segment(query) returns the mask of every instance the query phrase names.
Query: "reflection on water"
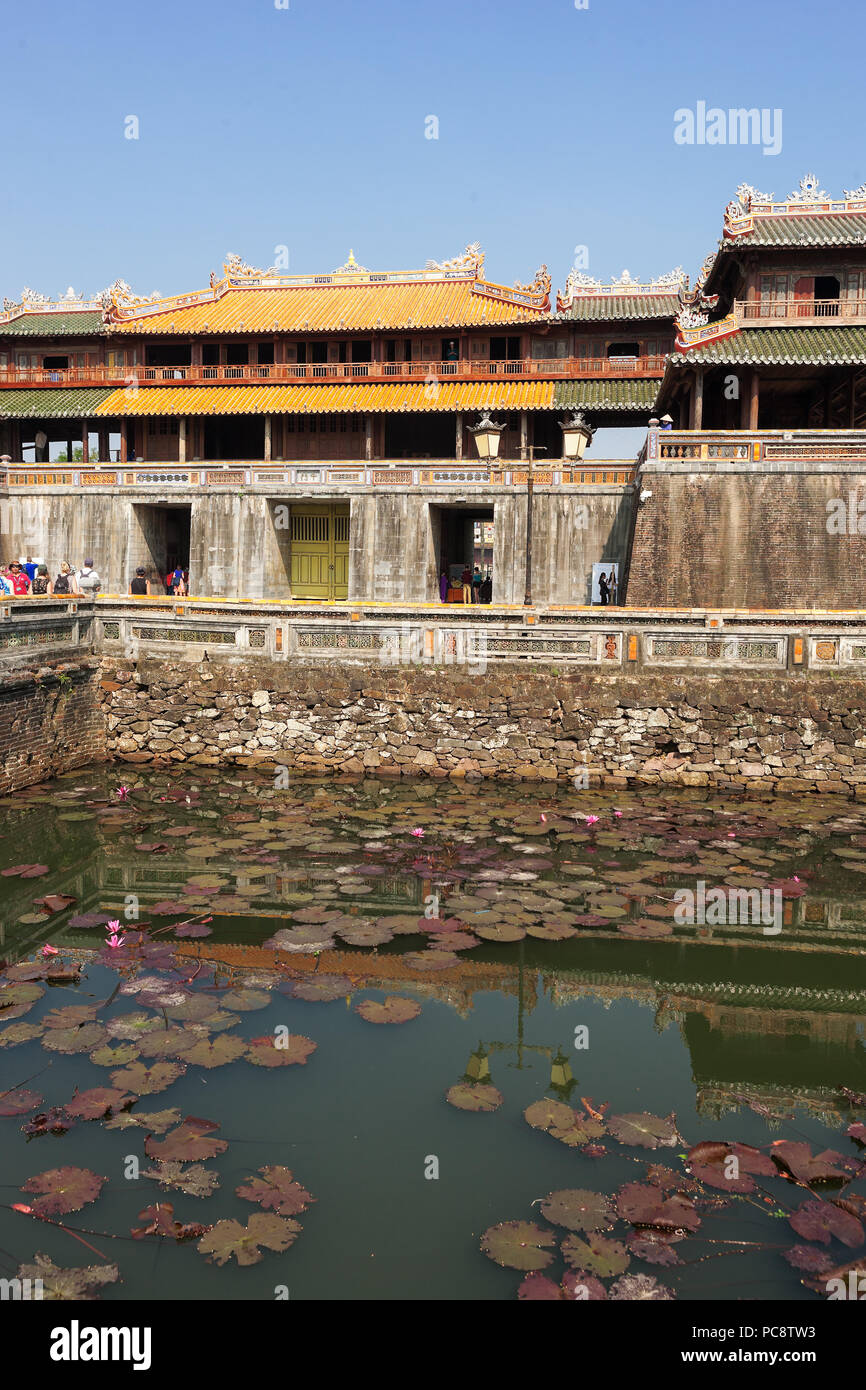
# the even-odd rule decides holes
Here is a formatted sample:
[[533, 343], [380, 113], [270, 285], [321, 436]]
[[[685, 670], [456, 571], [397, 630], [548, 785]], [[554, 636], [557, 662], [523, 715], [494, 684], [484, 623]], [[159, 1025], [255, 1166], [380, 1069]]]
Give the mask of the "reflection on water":
[[[109, 1179], [98, 1205], [66, 1218], [72, 1227], [124, 1235], [110, 1243], [122, 1277], [103, 1297], [153, 1296], [156, 1263], [161, 1297], [269, 1298], [282, 1280], [296, 1297], [512, 1297], [521, 1278], [479, 1254], [479, 1235], [497, 1222], [538, 1220], [533, 1200], [563, 1186], [611, 1191], [642, 1178], [638, 1162], [670, 1162], [700, 1139], [730, 1139], [765, 1147], [779, 1137], [856, 1153], [844, 1130], [862, 1115], [838, 1088], [866, 1092], [866, 907], [860, 891], [866, 866], [866, 809], [831, 800], [766, 805], [694, 794], [582, 793], [482, 785], [308, 782], [280, 791], [253, 777], [135, 775], [118, 795], [117, 776], [97, 769], [5, 799], [0, 868], [25, 869], [0, 878], [0, 942], [7, 966], [29, 959], [47, 941], [84, 967], [80, 983], [50, 986], [19, 1020], [36, 1026], [52, 1008], [100, 1001], [146, 975], [213, 999], [251, 986], [262, 995], [255, 1007], [209, 1026], [182, 1015], [175, 1025], [248, 1041], [284, 1027], [317, 1043], [308, 1063], [271, 1069], [236, 1056], [218, 1068], [186, 1061], [164, 1094], [142, 1095], [130, 1113], [176, 1108], [217, 1121], [230, 1147], [210, 1165], [222, 1173], [221, 1190], [205, 1200], [120, 1178], [121, 1159], [140, 1150], [145, 1130], [84, 1122], [26, 1144], [19, 1117], [3, 1117], [5, 1191], [55, 1164], [82, 1164]], [[125, 1234], [161, 1192], [182, 1221], [248, 1220], [251, 1210], [234, 1188], [263, 1165], [285, 1164], [316, 1197], [293, 1247], [246, 1268], [213, 1266], [192, 1245], [133, 1240]], [[778, 1215], [770, 1247], [727, 1261], [706, 1260], [661, 1270], [635, 1256], [629, 1271], [659, 1277], [681, 1297], [812, 1297], [777, 1252], [797, 1239]], [[589, 1112], [676, 1114], [681, 1143], [650, 1152], [604, 1137], [603, 1154], [555, 1142], [524, 1124], [521, 1111], [545, 1095]], [[62, 1106], [74, 1091], [115, 1084], [88, 1052], [56, 1053], [36, 1035], [0, 1050], [0, 1092], [38, 1072], [42, 1106]], [[684, 922], [676, 906], [698, 886], [777, 894], [781, 932], [768, 935], [758, 915], [704, 912]], [[0, 1214], [3, 1275], [39, 1248], [67, 1267], [83, 1254], [58, 1228], [33, 1233], [21, 1214]], [[419, 999], [422, 1015], [400, 1027], [370, 1025], [354, 1011], [368, 991]], [[462, 1078], [488, 1079], [504, 1098], [494, 1114], [462, 1114], [444, 1103], [444, 1093]], [[325, 975], [345, 976], [345, 1002], [314, 1003], [290, 994], [291, 982]], [[98, 1023], [146, 1005], [166, 1025], [166, 1010], [146, 993], [122, 992], [99, 1012]], [[120, 920], [129, 940], [114, 957], [103, 948], [106, 915]], [[726, 1218], [737, 1239], [767, 1242], [738, 1208]], [[140, 960], [133, 949], [142, 923], [165, 956]], [[853, 1253], [844, 1243], [830, 1246], [828, 1269]], [[201, 933], [176, 938], [170, 928], [182, 920]], [[11, 1024], [0, 993], [0, 1043]], [[432, 1154], [440, 1176], [424, 1176]]]

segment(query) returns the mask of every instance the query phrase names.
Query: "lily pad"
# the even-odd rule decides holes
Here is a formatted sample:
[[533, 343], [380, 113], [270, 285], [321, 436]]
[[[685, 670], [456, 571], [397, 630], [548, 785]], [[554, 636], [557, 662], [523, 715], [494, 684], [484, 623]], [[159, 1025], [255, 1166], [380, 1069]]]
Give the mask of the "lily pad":
[[627, 1269], [630, 1262], [630, 1256], [625, 1246], [619, 1242], [596, 1233], [590, 1233], [585, 1240], [573, 1234], [565, 1237], [562, 1242], [561, 1252], [565, 1261], [573, 1268], [595, 1274], [603, 1278], [619, 1275]]
[[43, 1097], [37, 1092], [22, 1087], [18, 1087], [0, 1094], [0, 1115], [9, 1117], [23, 1115], [35, 1109], [42, 1103]]
[[320, 974], [316, 973], [293, 983], [291, 992], [295, 997], [310, 1002], [332, 1002], [345, 997], [352, 992], [353, 986], [348, 976], [333, 974]]
[[182, 1223], [174, 1218], [173, 1204], [162, 1202], [151, 1206], [139, 1213], [139, 1219], [145, 1222], [144, 1226], [130, 1229], [133, 1238], [140, 1239], [154, 1235], [172, 1239], [178, 1243], [203, 1236], [212, 1227], [198, 1223]]
[[457, 1109], [475, 1112], [493, 1112], [501, 1106], [504, 1098], [499, 1090], [491, 1084], [479, 1083], [458, 1083], [449, 1089], [445, 1097], [446, 1101]]
[[293, 1176], [292, 1172], [285, 1166], [265, 1166], [259, 1170], [260, 1176], [252, 1178], [235, 1189], [236, 1195], [246, 1200], [256, 1203], [266, 1210], [272, 1210], [282, 1216], [293, 1216], [305, 1210], [315, 1199]]
[[125, 1068], [111, 1073], [111, 1080], [117, 1086], [122, 1086], [139, 1096], [154, 1094], [165, 1090], [186, 1071], [186, 1066], [175, 1062], [160, 1061], [148, 1066], [141, 1062], [135, 1062]]
[[301, 1035], [287, 1034], [276, 1034], [250, 1039], [247, 1048], [246, 1059], [256, 1065], [270, 1068], [295, 1064], [305, 1064], [308, 1058], [318, 1045], [312, 1040]]
[[97, 1199], [107, 1179], [85, 1169], [70, 1166], [47, 1170], [28, 1179], [20, 1188], [23, 1192], [40, 1194], [31, 1203], [33, 1214], [47, 1217], [67, 1214], [79, 1210]]
[[540, 1203], [540, 1210], [548, 1221], [573, 1231], [602, 1231], [612, 1227], [610, 1198], [604, 1194], [584, 1189], [561, 1189], [551, 1193]]
[[292, 1219], [262, 1212], [252, 1214], [245, 1228], [235, 1219], [221, 1220], [198, 1242], [197, 1249], [214, 1263], [223, 1266], [234, 1256], [239, 1266], [248, 1266], [259, 1262], [263, 1257], [262, 1247], [275, 1251], [283, 1251], [290, 1247], [302, 1230], [301, 1224]]
[[93, 1301], [99, 1297], [98, 1291], [107, 1285], [117, 1282], [119, 1278], [119, 1267], [113, 1264], [72, 1267], [64, 1268], [58, 1266], [45, 1254], [37, 1252], [31, 1264], [22, 1264], [17, 1272], [20, 1280], [41, 1281], [41, 1298], [45, 1301]]
[[219, 1125], [215, 1122], [195, 1117], [186, 1117], [176, 1129], [170, 1131], [161, 1142], [156, 1142], [149, 1135], [145, 1142], [145, 1152], [148, 1157], [161, 1161], [179, 1161], [184, 1162], [210, 1159], [224, 1152], [228, 1146], [227, 1141], [213, 1137]]
[[417, 1017], [421, 1012], [421, 1005], [415, 1000], [398, 996], [390, 996], [384, 1000], [367, 999], [355, 1006], [355, 1011], [367, 1021], [375, 1024], [404, 1023]]
[[100, 1087], [78, 1092], [64, 1107], [68, 1115], [84, 1120], [98, 1120], [125, 1109], [133, 1103], [135, 1098], [122, 1089], [107, 1087]]
[[521, 1221], [511, 1221], [497, 1224], [485, 1231], [481, 1238], [481, 1251], [502, 1267], [530, 1271], [546, 1269], [552, 1262], [554, 1257], [549, 1247], [555, 1246], [555, 1237], [550, 1231], [542, 1229], [537, 1224]]
[[674, 1117], [661, 1118], [645, 1112], [608, 1116], [607, 1126], [611, 1133], [623, 1144], [651, 1149], [655, 1149], [661, 1146], [673, 1147], [679, 1141]]
[[219, 1187], [219, 1175], [207, 1169], [201, 1164], [186, 1164], [176, 1161], [159, 1161], [154, 1168], [141, 1170], [141, 1176], [157, 1181], [161, 1187], [179, 1191], [189, 1196], [208, 1197]]

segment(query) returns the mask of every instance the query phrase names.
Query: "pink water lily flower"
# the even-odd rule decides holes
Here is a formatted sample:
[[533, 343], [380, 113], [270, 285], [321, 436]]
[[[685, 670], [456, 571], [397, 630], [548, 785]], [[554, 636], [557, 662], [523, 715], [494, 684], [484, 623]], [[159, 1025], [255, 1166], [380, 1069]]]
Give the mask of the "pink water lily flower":
[[541, 813], [540, 818], [541, 822], [546, 823], [546, 815], [543, 813]]
[[423, 828], [419, 827], [415, 827], [410, 832], [413, 837], [420, 838], [424, 836], [425, 832]]
[[116, 789], [116, 794], [119, 800], [127, 800], [129, 793], [129, 787], [122, 785]]
[[598, 822], [599, 817], [595, 815], [590, 815], [585, 817], [585, 823], [588, 825], [592, 825]]
[[123, 944], [125, 938], [119, 934], [120, 928], [120, 923], [118, 918], [107, 922], [106, 930], [110, 934], [106, 943], [110, 948], [116, 948]]
[[621, 811], [615, 810], [613, 813], [614, 817], [618, 818], [622, 818], [623, 814]]
[[39, 954], [46, 958], [54, 955], [59, 954], [58, 949], [47, 943], [41, 948]]

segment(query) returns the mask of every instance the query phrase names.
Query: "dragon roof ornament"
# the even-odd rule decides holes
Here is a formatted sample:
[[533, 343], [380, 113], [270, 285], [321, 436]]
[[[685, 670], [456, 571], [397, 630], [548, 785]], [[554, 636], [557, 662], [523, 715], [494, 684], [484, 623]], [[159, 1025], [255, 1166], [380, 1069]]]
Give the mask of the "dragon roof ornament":
[[463, 254], [439, 263], [432, 259], [428, 259], [425, 264], [425, 271], [429, 273], [461, 271], [474, 274], [478, 279], [482, 275], [485, 257], [479, 242], [468, 243]]
[[515, 280], [513, 288], [519, 292], [524, 293], [548, 296], [551, 288], [552, 281], [546, 264], [542, 264], [531, 283], [525, 284]]

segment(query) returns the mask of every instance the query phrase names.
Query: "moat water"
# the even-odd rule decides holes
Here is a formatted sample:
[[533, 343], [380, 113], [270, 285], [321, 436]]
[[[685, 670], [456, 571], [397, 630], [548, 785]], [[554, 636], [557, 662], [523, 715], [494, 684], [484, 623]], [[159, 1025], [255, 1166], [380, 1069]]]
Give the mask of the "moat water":
[[[285, 789], [257, 777], [92, 768], [3, 799], [0, 852], [0, 1276], [41, 1270], [112, 1266], [92, 1287], [102, 1299], [503, 1299], [563, 1296], [814, 1300], [837, 1268], [866, 1258], [866, 806], [820, 798], [765, 802], [690, 793], [560, 791], [522, 785], [294, 781]], [[121, 945], [107, 946], [109, 920], [120, 921]], [[171, 1221], [205, 1229], [176, 1240]]]

